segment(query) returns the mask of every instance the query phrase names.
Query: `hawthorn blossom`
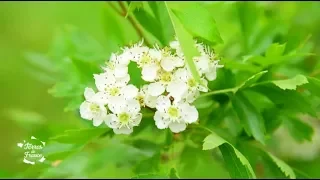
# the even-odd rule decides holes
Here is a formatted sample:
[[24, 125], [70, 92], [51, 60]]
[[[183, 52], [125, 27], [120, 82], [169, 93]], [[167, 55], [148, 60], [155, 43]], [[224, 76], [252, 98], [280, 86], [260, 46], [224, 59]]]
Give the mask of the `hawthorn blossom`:
[[169, 97], [167, 96], [159, 96], [157, 100], [156, 108], [157, 110], [155, 113], [154, 118], [156, 126], [160, 129], [164, 129], [169, 127], [172, 132], [177, 133], [185, 130], [187, 125], [188, 124], [196, 122], [198, 118], [198, 113], [197, 109], [193, 106], [192, 106], [187, 103], [179, 101], [175, 101], [171, 102]]
[[85, 95], [85, 100], [80, 106], [80, 115], [83, 119], [92, 120], [94, 126], [98, 126], [102, 124], [103, 120], [106, 118], [107, 114], [107, 110], [104, 105], [99, 103], [100, 102], [96, 100], [100, 97], [90, 88], [85, 88], [84, 97]]
[[138, 89], [133, 85], [127, 85], [128, 81], [129, 83], [130, 76], [127, 76], [123, 78], [115, 78], [114, 74], [109, 73], [105, 73], [99, 74], [95, 74], [94, 77], [96, 86], [100, 92], [97, 93], [102, 97], [101, 99], [101, 103], [106, 104], [113, 100], [114, 97], [123, 96], [127, 99], [131, 99], [135, 97], [138, 93]]
[[138, 101], [133, 99], [129, 100], [125, 100], [124, 98], [120, 97], [118, 97], [117, 101], [113, 102], [109, 105], [110, 110], [114, 113], [113, 114], [109, 114], [105, 120], [106, 125], [111, 128], [113, 129], [114, 133], [119, 134], [129, 134], [133, 132], [133, 128], [134, 126], [138, 126], [140, 123], [142, 118], [142, 114], [140, 112], [140, 106]]
[[200, 94], [199, 90], [200, 91], [203, 92], [207, 92], [208, 90], [207, 84], [208, 84], [207, 80], [203, 79], [205, 78], [200, 78], [200, 83], [199, 83], [195, 80], [190, 72], [185, 68], [180, 68], [174, 73], [174, 77], [176, 81], [183, 82], [185, 83], [187, 87], [187, 91], [182, 95], [184, 98], [188, 103], [192, 103]]
[[153, 96], [149, 94], [148, 93], [148, 85], [143, 85], [145, 86], [142, 86], [135, 99], [139, 101], [141, 107], [146, 107], [155, 108], [156, 104], [157, 96]]
[[173, 73], [171, 72], [170, 72], [163, 71], [159, 72], [159, 79], [157, 82], [151, 83], [149, 84], [148, 89], [148, 93], [153, 96], [158, 96], [162, 94], [166, 91], [170, 94], [169, 95], [178, 100], [180, 100], [187, 89], [187, 85], [184, 83], [180, 81], [175, 81], [173, 77]]

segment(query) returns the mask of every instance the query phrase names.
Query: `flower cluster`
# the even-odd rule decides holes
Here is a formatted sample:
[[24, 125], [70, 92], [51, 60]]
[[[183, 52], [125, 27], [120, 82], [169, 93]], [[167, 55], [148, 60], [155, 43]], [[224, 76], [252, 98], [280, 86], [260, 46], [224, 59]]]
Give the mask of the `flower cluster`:
[[[80, 113], [82, 118], [93, 121], [93, 126], [99, 126], [104, 122], [108, 127], [112, 128], [115, 133], [120, 134], [129, 134], [133, 131], [133, 127], [140, 124], [142, 117], [141, 108], [150, 108], [155, 110], [154, 118], [155, 124], [159, 129], [170, 128], [171, 131], [177, 133], [186, 129], [187, 124], [196, 122], [198, 119], [198, 112], [193, 103], [200, 94], [200, 92], [208, 92], [207, 84], [216, 78], [216, 70], [221, 67], [213, 52], [203, 44], [197, 43], [195, 44], [201, 55], [193, 58], [197, 69], [201, 77], [200, 83], [194, 79], [188, 67], [185, 63], [184, 55], [178, 41], [171, 41], [170, 46], [162, 49], [157, 47], [151, 48], [142, 45], [142, 41], [130, 47], [123, 48], [121, 53], [112, 54], [106, 66], [103, 73], [94, 75], [95, 82], [98, 92], [94, 92], [92, 88], [86, 88], [84, 94], [85, 100], [80, 107]], [[138, 88], [132, 84], [129, 84], [130, 78], [128, 71], [128, 66], [130, 62], [134, 62], [141, 71], [142, 79], [148, 83]]]

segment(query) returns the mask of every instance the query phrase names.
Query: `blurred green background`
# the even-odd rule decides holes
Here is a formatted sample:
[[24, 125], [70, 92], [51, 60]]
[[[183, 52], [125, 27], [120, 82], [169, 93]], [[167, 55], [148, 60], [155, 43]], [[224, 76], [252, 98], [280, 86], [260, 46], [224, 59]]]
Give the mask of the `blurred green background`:
[[[118, 45], [114, 40], [120, 36], [123, 42], [138, 41], [136, 33], [127, 21], [122, 17], [118, 17], [105, 2], [2, 2], [0, 6], [0, 56], [1, 60], [0, 71], [0, 82], [1, 86], [0, 93], [1, 142], [0, 159], [0, 177], [12, 177], [27, 170], [31, 166], [21, 163], [21, 155], [17, 148], [16, 143], [28, 138], [32, 135], [44, 140], [62, 132], [66, 129], [75, 129], [88, 126], [79, 117], [77, 112], [65, 112], [66, 100], [62, 98], [54, 98], [47, 91], [54, 85], [49, 81], [45, 83], [36, 79], [32, 75], [31, 69], [25, 59], [24, 53], [28, 51], [47, 53], [56, 29], [65, 24], [73, 25], [92, 36], [106, 48], [106, 52], [109, 53], [116, 49]], [[278, 18], [285, 22], [293, 28], [291, 35], [296, 36], [307, 33], [312, 34], [311, 40], [314, 44], [314, 52], [319, 53], [320, 49], [320, 5], [316, 2], [275, 2], [264, 5], [265, 10], [281, 12]], [[317, 130], [313, 142], [300, 145], [294, 142], [291, 137], [278, 133], [283, 142], [293, 142], [280, 150], [285, 157], [287, 151], [295, 150], [300, 151], [287, 158], [289, 164], [303, 170], [311, 177], [320, 177], [320, 159], [318, 155], [320, 150], [320, 135], [319, 120], [312, 124]], [[210, 3], [206, 1], [207, 7], [211, 8], [222, 36], [225, 37], [233, 31], [237, 31], [231, 23], [236, 16], [232, 14], [226, 15], [232, 2]], [[215, 171], [212, 176], [219, 177], [229, 177], [227, 172], [218, 165], [214, 166]], [[111, 172], [113, 167], [108, 167], [109, 171], [106, 176], [118, 176]], [[307, 156], [310, 158], [298, 158], [301, 156]], [[122, 31], [118, 31], [120, 25]]]

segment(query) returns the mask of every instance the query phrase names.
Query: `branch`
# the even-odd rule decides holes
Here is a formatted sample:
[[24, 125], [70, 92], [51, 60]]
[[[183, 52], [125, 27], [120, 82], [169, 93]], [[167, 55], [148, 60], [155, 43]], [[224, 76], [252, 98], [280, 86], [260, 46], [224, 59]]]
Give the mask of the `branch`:
[[230, 93], [230, 92], [234, 93], [236, 89], [235, 88], [231, 88], [229, 89], [225, 89], [213, 91], [208, 92], [200, 95], [199, 98], [213, 95], [217, 94], [221, 94]]
[[[141, 28], [138, 24], [134, 19], [133, 17], [129, 15], [127, 18], [130, 23], [133, 27], [137, 33], [140, 39], [143, 39], [145, 44], [150, 47], [151, 47], [151, 44], [143, 34], [143, 32]], [[127, 9], [123, 1], [118, 1], [118, 3], [121, 9], [121, 11], [116, 8], [111, 2], [107, 2], [110, 6], [113, 9], [121, 16], [125, 17], [127, 13]]]

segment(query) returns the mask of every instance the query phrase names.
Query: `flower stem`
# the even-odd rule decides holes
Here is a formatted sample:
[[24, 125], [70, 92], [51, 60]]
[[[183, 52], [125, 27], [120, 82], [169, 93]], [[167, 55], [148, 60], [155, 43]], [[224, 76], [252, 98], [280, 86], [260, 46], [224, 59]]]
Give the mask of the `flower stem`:
[[218, 94], [230, 93], [231, 91], [233, 93], [237, 90], [234, 88], [228, 88], [230, 89], [225, 89], [213, 91], [202, 94], [201, 94], [199, 98], [213, 95]]

